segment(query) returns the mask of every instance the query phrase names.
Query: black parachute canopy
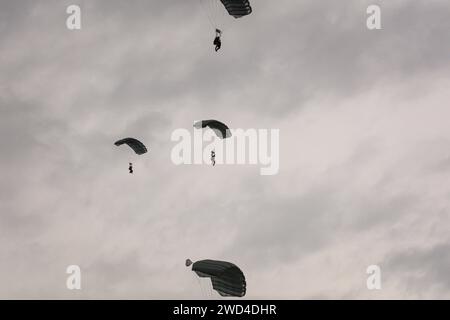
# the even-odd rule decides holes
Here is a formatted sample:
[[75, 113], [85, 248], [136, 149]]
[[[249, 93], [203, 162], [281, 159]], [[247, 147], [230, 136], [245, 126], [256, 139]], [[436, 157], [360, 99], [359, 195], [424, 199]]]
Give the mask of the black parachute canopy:
[[229, 14], [233, 16], [235, 18], [239, 18], [248, 15], [252, 13], [252, 8], [249, 1], [247, 0], [221, 0], [222, 3], [225, 7]]
[[[228, 297], [243, 297], [246, 293], [246, 283], [244, 274], [237, 266], [229, 262], [212, 260], [206, 259], [208, 260], [201, 260], [194, 263], [193, 262], [192, 269], [199, 277], [207, 277], [211, 278], [213, 289], [217, 291], [221, 296]], [[192, 262], [188, 259], [185, 265], [189, 266]]]
[[208, 127], [214, 131], [218, 137], [223, 139], [231, 137], [231, 132], [228, 126], [221, 122], [216, 120], [200, 120], [202, 121], [197, 121], [194, 123], [194, 127], [198, 129]]
[[143, 143], [136, 139], [132, 138], [125, 138], [115, 142], [116, 147], [117, 146], [120, 146], [124, 144], [126, 144], [131, 148], [133, 149], [136, 154], [141, 155], [147, 152], [147, 149]]

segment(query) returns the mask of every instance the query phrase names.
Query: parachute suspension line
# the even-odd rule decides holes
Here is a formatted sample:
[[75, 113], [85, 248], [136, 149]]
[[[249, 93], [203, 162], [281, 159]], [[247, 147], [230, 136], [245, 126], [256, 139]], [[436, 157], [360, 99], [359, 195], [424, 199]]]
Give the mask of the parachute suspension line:
[[214, 26], [214, 28], [217, 28], [218, 21], [217, 6], [217, 2], [219, 2], [219, 0], [207, 0], [209, 4], [210, 11], [211, 13]]
[[212, 18], [215, 23], [216, 20], [216, 14], [214, 6], [213, 0], [208, 0], [209, 9], [212, 16]]
[[199, 285], [202, 297], [205, 297], [205, 293], [204, 292], [203, 287], [199, 278], [197, 277], [196, 277], [198, 284]]
[[216, 3], [217, 11], [220, 16], [221, 21], [224, 21], [224, 19], [228, 14], [225, 9], [222, 3], [220, 2], [222, 1], [217, 1]]
[[213, 299], [213, 291], [212, 284], [208, 286], [209, 290], [210, 299]]
[[206, 4], [205, 5], [205, 1], [209, 2], [209, 0], [199, 0], [201, 6], [206, 16], [209, 21], [210, 24], [213, 29], [216, 28], [215, 23], [214, 24], [213, 18], [211, 14], [211, 11], [209, 11], [207, 6], [210, 6]]
[[214, 1], [215, 5], [215, 11], [216, 15], [215, 20], [217, 25], [219, 25], [218, 27], [222, 32], [227, 31], [234, 25], [230, 22], [230, 16], [223, 4], [220, 0], [211, 0], [209, 1]]
[[217, 0], [210, 0], [213, 1], [214, 10], [215, 14], [215, 19], [217, 25], [218, 21], [220, 21], [220, 17], [221, 11], [220, 12], [219, 2], [221, 1]]
[[204, 292], [204, 298], [210, 300], [211, 298], [210, 287], [209, 283], [203, 282], [204, 288], [203, 286]]
[[215, 11], [217, 16], [216, 17], [216, 21], [218, 21], [218, 22], [222, 21], [223, 15], [226, 10], [225, 9], [220, 0], [212, 0], [215, 1]]
[[225, 9], [223, 6], [223, 5], [220, 0], [209, 0], [213, 2], [214, 9], [215, 15], [216, 28], [221, 29], [219, 30], [223, 31], [225, 26], [221, 25], [218, 24], [221, 23], [225, 20], [224, 19], [226, 10]]

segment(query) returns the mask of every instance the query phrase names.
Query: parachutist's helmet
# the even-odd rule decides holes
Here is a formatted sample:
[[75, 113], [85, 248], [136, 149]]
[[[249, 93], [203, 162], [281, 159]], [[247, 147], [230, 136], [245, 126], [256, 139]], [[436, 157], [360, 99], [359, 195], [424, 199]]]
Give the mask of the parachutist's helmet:
[[193, 262], [189, 259], [186, 259], [185, 265], [187, 266], [185, 267], [190, 267], [188, 266], [192, 265]]

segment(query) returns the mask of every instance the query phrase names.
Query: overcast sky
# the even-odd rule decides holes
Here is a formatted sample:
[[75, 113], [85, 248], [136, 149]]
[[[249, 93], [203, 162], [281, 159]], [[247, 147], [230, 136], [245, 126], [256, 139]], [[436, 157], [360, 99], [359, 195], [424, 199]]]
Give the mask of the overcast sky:
[[[197, 260], [209, 258], [234, 262], [244, 271], [247, 281], [247, 299], [377, 299], [450, 298], [450, 58], [450, 2], [446, 0], [277, 0], [252, 0], [253, 14], [238, 20], [219, 18], [225, 26], [222, 49], [216, 54], [212, 45], [214, 31], [198, 0], [159, 1], [155, 0], [0, 0], [0, 298], [82, 298], [167, 299], [204, 298], [203, 283], [198, 283], [195, 274], [183, 265], [186, 258]], [[233, 128], [280, 129], [280, 174], [261, 177], [258, 165], [174, 165], [169, 156], [174, 146], [169, 136], [176, 128], [192, 129], [194, 119], [220, 119]], [[127, 147], [116, 148], [113, 141], [130, 136], [142, 139], [150, 152], [138, 158]], [[369, 31], [366, 26], [366, 7], [373, 3], [382, 7], [382, 30]], [[74, 32], [66, 29], [66, 7], [71, 4], [81, 5], [82, 29]], [[366, 268], [373, 264], [381, 266], [383, 290], [371, 291], [366, 288]], [[82, 272], [82, 291], [66, 289], [66, 266], [79, 265]], [[128, 161], [134, 162], [135, 174], [128, 174]]]

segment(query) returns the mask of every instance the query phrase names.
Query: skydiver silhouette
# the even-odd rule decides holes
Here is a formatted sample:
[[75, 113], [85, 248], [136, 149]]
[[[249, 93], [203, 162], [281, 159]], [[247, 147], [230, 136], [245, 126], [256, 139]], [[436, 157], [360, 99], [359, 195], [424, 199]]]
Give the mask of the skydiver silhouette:
[[211, 152], [211, 161], [213, 166], [215, 166], [215, 162], [216, 164], [215, 159], [215, 152], [213, 149]]
[[216, 35], [214, 40], [213, 43], [215, 46], [215, 51], [217, 52], [221, 47], [221, 39], [222, 31], [220, 29], [216, 29]]
[[131, 163], [129, 163], [129, 173], [132, 174], [133, 174], [133, 164]]

